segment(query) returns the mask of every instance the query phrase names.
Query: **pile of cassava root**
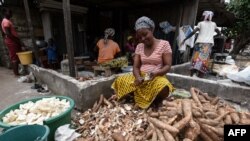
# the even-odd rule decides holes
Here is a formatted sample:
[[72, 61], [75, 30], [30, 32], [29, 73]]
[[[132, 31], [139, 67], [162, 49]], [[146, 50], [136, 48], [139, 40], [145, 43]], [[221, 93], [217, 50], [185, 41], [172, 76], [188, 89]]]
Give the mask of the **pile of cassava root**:
[[105, 97], [101, 96], [99, 100], [94, 104], [93, 108], [88, 110], [77, 116], [78, 118], [74, 120], [77, 125], [76, 131], [82, 135], [77, 141], [152, 141], [223, 141], [223, 128], [225, 124], [250, 124], [250, 112], [238, 112], [231, 106], [222, 101], [217, 97], [213, 98], [195, 88], [191, 88], [190, 91], [193, 98], [187, 99], [176, 99], [171, 101], [165, 100], [162, 103], [158, 108], [151, 108], [144, 110], [134, 106], [134, 104], [126, 102], [117, 102], [114, 98], [106, 99]]

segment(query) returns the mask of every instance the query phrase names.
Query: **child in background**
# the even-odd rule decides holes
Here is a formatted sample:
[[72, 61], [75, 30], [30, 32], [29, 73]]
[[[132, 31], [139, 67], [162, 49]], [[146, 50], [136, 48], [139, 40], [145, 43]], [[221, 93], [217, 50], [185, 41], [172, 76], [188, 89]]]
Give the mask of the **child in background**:
[[126, 51], [130, 53], [134, 53], [135, 51], [135, 47], [134, 40], [132, 36], [128, 36], [127, 39], [126, 47]]
[[133, 63], [133, 58], [136, 46], [134, 42], [134, 40], [133, 36], [128, 36], [127, 38], [127, 42], [125, 46], [126, 51], [126, 55], [128, 59], [129, 62]]
[[54, 69], [55, 71], [56, 67], [57, 59], [56, 46], [53, 39], [51, 37], [48, 41], [48, 46], [46, 50], [47, 50], [48, 62], [49, 68]]

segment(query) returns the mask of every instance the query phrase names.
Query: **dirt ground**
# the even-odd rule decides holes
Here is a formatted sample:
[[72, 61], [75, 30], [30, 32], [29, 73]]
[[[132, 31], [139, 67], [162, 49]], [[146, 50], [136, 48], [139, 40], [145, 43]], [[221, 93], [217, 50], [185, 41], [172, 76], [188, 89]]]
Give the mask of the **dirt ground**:
[[16, 103], [17, 102], [34, 97], [43, 96], [44, 94], [36, 92], [38, 91], [30, 88], [35, 84], [33, 83], [22, 83], [17, 81], [19, 77], [15, 77], [13, 74], [12, 70], [2, 67], [0, 67], [0, 111], [9, 106]]

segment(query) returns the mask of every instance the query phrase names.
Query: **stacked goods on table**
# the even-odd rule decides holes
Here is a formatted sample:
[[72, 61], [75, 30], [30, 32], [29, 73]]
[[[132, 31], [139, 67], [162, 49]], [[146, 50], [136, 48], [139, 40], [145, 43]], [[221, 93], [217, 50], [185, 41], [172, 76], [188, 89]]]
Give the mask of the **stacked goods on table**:
[[126, 103], [117, 102], [112, 96], [108, 101], [105, 97], [101, 96], [98, 102], [94, 104], [93, 108], [88, 110], [83, 113], [78, 115], [78, 118], [74, 120], [77, 126], [76, 132], [82, 133], [78, 141], [100, 141], [104, 140], [109, 141], [115, 140], [116, 141], [148, 141], [146, 140], [155, 141], [192, 141], [196, 140], [203, 141], [223, 141], [223, 128], [225, 124], [250, 124], [250, 112], [239, 112], [234, 108], [223, 101], [216, 97], [213, 98], [195, 88], [191, 88], [190, 90], [192, 98], [188, 99], [176, 99], [171, 101], [165, 100], [162, 103], [158, 108], [150, 108], [146, 110], [141, 109], [130, 103]]

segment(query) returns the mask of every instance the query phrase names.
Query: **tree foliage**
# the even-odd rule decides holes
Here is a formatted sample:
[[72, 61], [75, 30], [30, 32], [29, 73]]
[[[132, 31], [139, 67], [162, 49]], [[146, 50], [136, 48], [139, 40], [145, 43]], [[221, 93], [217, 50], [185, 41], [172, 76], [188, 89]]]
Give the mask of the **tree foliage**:
[[227, 10], [233, 13], [237, 19], [233, 26], [227, 30], [225, 34], [229, 37], [235, 38], [236, 40], [236, 48], [234, 52], [234, 53], [238, 53], [250, 40], [250, 1], [248, 0], [231, 0], [231, 1], [227, 6]]
[[250, 29], [250, 1], [248, 0], [231, 0], [231, 1], [227, 6], [227, 10], [233, 13], [237, 19], [232, 28], [230, 28], [231, 33], [228, 34], [231, 36], [236, 36], [242, 33], [249, 33]]

